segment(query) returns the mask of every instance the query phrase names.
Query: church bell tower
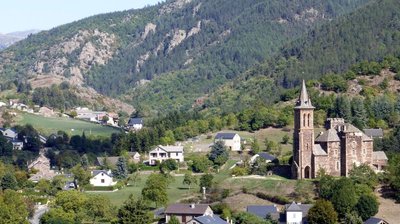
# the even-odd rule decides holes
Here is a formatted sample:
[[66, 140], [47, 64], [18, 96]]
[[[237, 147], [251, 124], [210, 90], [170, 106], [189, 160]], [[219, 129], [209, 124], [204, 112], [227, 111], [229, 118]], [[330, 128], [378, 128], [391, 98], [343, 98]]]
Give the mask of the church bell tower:
[[294, 110], [294, 122], [293, 145], [293, 152], [292, 175], [293, 179], [307, 179], [312, 177], [312, 156], [314, 144], [314, 134], [313, 117], [313, 113], [315, 108], [312, 105], [306, 89], [305, 81], [303, 79], [300, 95], [296, 103]]

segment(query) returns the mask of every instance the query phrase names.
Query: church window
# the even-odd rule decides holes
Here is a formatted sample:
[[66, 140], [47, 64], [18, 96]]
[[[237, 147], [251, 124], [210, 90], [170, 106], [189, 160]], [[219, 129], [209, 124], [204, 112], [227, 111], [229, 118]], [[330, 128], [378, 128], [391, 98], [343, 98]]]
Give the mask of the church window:
[[310, 127], [310, 122], [311, 118], [310, 120], [310, 114], [308, 114], [308, 127]]
[[307, 126], [306, 125], [306, 114], [303, 114], [303, 127]]
[[340, 165], [338, 160], [336, 163], [336, 170], [339, 170], [339, 167]]
[[352, 151], [353, 156], [354, 155], [356, 155], [356, 150], [354, 148]]

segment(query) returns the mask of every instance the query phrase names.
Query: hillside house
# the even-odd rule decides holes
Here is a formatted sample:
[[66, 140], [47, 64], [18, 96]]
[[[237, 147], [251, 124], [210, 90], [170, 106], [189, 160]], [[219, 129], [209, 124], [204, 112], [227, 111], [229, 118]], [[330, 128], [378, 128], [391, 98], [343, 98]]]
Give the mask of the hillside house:
[[289, 224], [300, 224], [307, 223], [307, 217], [309, 209], [314, 205], [308, 204], [302, 204], [293, 202], [292, 204], [287, 204], [285, 205], [286, 217], [286, 223]]
[[388, 222], [380, 218], [372, 217], [370, 218], [363, 223], [365, 224], [389, 224]]
[[226, 146], [232, 151], [241, 151], [241, 139], [239, 135], [235, 133], [219, 133], [215, 136], [214, 143], [220, 141], [224, 142], [225, 146]]
[[137, 152], [128, 152], [129, 158], [129, 160], [130, 162], [139, 163], [141, 159], [141, 155]]
[[164, 213], [166, 219], [166, 223], [168, 223], [172, 216], [175, 216], [179, 220], [181, 224], [185, 224], [202, 223], [197, 221], [194, 221], [195, 217], [204, 216], [213, 216], [214, 214], [212, 210], [209, 205], [205, 204], [173, 204], [169, 206], [168, 206]]
[[137, 131], [142, 129], [144, 123], [142, 118], [130, 118], [128, 122], [127, 127], [128, 129]]
[[92, 173], [92, 177], [90, 180], [90, 184], [96, 187], [102, 187], [113, 186], [118, 182], [114, 182], [113, 180], [113, 176], [111, 172], [111, 170], [105, 171], [107, 170], [93, 170]]
[[9, 139], [17, 139], [18, 135], [17, 131], [14, 129], [6, 128], [8, 129], [1, 128], [0, 131], [2, 132], [3, 136]]
[[32, 181], [33, 182], [37, 182], [42, 179], [51, 180], [56, 174], [53, 169], [52, 171], [50, 165], [50, 161], [45, 155], [44, 157], [44, 153], [40, 153], [40, 156], [35, 160], [28, 165], [28, 169], [30, 170], [34, 170], [39, 171], [33, 175], [28, 179]]
[[154, 149], [149, 152], [149, 165], [156, 165], [158, 160], [160, 163], [168, 159], [173, 159], [177, 161], [179, 163], [184, 161], [184, 155], [183, 146], [163, 146], [159, 145]]
[[205, 215], [203, 216], [199, 216], [194, 218], [191, 223], [194, 224], [228, 224], [230, 223], [226, 221], [219, 216], [217, 215]]

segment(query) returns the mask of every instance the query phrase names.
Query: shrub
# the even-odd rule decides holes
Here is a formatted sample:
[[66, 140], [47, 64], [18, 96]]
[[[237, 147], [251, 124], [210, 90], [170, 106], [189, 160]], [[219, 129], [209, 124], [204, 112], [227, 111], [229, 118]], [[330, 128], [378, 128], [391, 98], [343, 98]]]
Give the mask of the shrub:
[[265, 193], [259, 192], [257, 192], [255, 196], [257, 196], [259, 198], [273, 202], [279, 204], [289, 204], [291, 202], [287, 197], [278, 195], [270, 195]]

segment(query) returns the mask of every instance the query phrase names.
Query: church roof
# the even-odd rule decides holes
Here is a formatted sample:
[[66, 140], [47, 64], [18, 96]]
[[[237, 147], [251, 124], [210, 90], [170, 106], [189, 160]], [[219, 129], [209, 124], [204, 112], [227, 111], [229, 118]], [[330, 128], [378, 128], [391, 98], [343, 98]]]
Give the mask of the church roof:
[[328, 154], [323, 149], [320, 144], [315, 144], [313, 150], [313, 154], [316, 156], [325, 156]]
[[340, 141], [340, 139], [338, 135], [336, 130], [334, 129], [328, 129], [328, 130], [322, 133], [317, 137], [315, 141], [318, 142], [336, 142]]
[[301, 90], [300, 95], [297, 102], [296, 103], [296, 109], [314, 109], [314, 107], [313, 107], [310, 99], [308, 95], [304, 79], [303, 81]]

